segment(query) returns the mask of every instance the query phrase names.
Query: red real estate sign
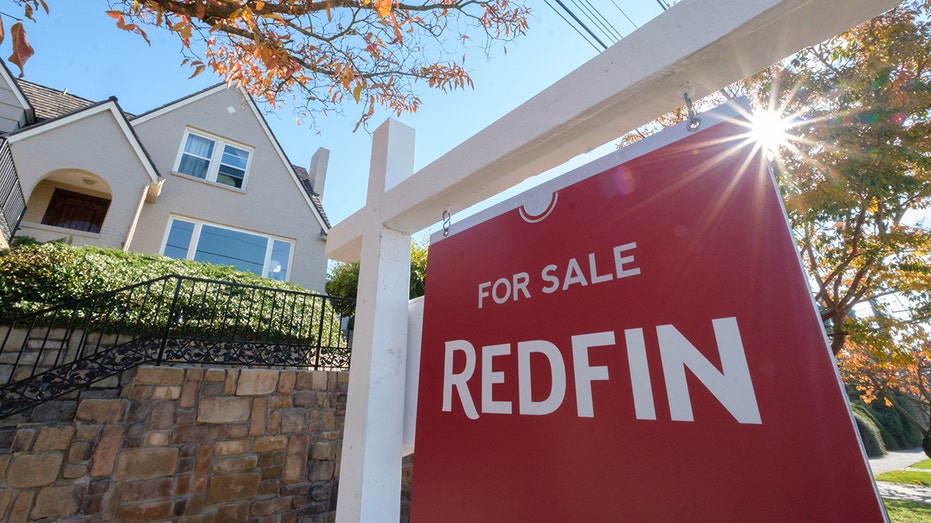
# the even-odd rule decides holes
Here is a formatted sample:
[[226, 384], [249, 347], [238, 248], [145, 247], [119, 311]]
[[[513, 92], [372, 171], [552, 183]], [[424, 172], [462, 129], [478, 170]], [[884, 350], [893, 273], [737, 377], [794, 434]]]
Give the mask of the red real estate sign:
[[631, 152], [618, 151], [617, 162], [590, 176], [570, 173], [579, 181], [557, 180], [521, 197], [505, 212], [433, 243], [429, 252], [415, 453], [412, 519], [419, 522], [622, 521], [774, 521], [881, 521], [885, 518], [769, 170], [740, 123], [722, 122], [631, 159]]

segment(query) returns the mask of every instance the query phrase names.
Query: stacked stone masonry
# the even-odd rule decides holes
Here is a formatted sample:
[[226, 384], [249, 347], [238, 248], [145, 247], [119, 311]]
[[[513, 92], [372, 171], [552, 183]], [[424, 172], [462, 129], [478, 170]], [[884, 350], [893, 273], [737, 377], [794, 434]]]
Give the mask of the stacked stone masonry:
[[313, 523], [334, 521], [348, 374], [336, 372], [253, 369], [208, 369], [193, 367], [142, 367], [123, 377], [122, 391], [112, 397], [88, 395], [76, 402], [76, 408], [59, 409], [66, 419], [36, 421], [25, 418], [0, 426], [0, 521], [12, 523], [40, 521], [82, 522], [117, 521], [126, 523], [150, 521], [197, 522]]

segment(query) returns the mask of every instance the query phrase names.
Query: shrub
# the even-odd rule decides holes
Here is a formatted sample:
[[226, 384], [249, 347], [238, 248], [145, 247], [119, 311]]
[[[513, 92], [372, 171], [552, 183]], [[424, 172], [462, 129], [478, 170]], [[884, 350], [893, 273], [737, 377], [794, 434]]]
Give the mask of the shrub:
[[[312, 296], [303, 288], [227, 267], [171, 258], [90, 247], [75, 247], [59, 243], [20, 245], [0, 254], [0, 323], [19, 327], [29, 324], [52, 328], [77, 326], [85, 331], [112, 334], [122, 333], [137, 336], [160, 336], [169, 327], [176, 337], [276, 342], [311, 338], [341, 345], [339, 317], [330, 304]], [[205, 281], [169, 279], [136, 286], [171, 274], [243, 285], [218, 285]], [[17, 324], [15, 318], [53, 307], [62, 309]], [[131, 285], [135, 287], [117, 292], [111, 292]], [[351, 304], [337, 303], [349, 309]]]
[[[888, 406], [879, 400], [868, 406], [878, 423], [887, 429], [891, 436], [892, 440], [884, 439], [888, 449], [893, 450], [902, 450], [915, 448], [921, 445], [922, 436], [920, 431], [900, 412], [894, 407]], [[908, 409], [912, 407], [906, 401], [899, 397], [894, 397], [893, 401], [901, 407]]]
[[872, 422], [878, 428], [883, 444], [887, 450], [900, 450], [896, 445], [895, 438], [885, 425], [882, 424], [875, 416], [870, 406], [858, 400], [851, 403], [851, 407], [855, 415], [859, 415]]
[[[906, 416], [897, 410], [894, 411], [900, 420], [903, 427], [902, 440], [902, 449], [910, 449], [915, 448], [921, 445], [924, 435], [922, 431], [908, 420]], [[910, 412], [913, 417], [917, 419], [922, 419], [923, 415], [915, 405], [901, 396], [897, 396], [894, 401], [906, 410]]]
[[[859, 394], [856, 390], [851, 388], [848, 392], [852, 409], [871, 420], [879, 428], [884, 444], [888, 450], [906, 450], [915, 448], [921, 445], [922, 439], [922, 432], [910, 422], [905, 415], [894, 406], [887, 406], [884, 401], [880, 399], [867, 404], [860, 399]], [[906, 399], [896, 395], [892, 399], [898, 407], [912, 412], [915, 417], [921, 419], [920, 413], [914, 412], [914, 408]]]
[[36, 244], [29, 242], [0, 253], [0, 321], [70, 302], [84, 297], [172, 274], [251, 285], [306, 292], [302, 287], [262, 277], [230, 267], [170, 258], [164, 256], [129, 253], [114, 249], [106, 249], [88, 246], [75, 247], [61, 243]]
[[0, 318], [8, 318], [48, 307], [52, 305], [73, 299], [77, 291], [76, 283], [81, 280], [81, 267], [73, 251], [67, 246], [55, 243], [41, 245], [29, 244], [15, 247], [0, 255], [0, 296], [4, 297], [0, 303]]
[[884, 456], [887, 452], [878, 428], [875, 423], [868, 418], [855, 410], [854, 415], [858, 431], [868, 457], [874, 458]]

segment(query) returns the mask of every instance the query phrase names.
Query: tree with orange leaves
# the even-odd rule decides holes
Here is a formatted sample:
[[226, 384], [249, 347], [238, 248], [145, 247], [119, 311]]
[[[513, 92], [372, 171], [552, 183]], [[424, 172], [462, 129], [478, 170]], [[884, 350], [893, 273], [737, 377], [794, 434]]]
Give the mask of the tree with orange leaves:
[[[770, 152], [777, 180], [812, 293], [845, 382], [857, 388], [865, 402], [880, 400], [900, 411], [923, 434], [925, 451], [931, 456], [931, 286], [931, 152], [931, 0], [906, 0], [899, 6], [832, 39], [806, 49], [736, 85], [696, 102], [696, 107], [717, 105], [741, 93], [749, 96], [756, 111], [771, 110], [782, 120], [782, 142]], [[621, 144], [630, 143], [688, 117], [683, 107], [621, 138]], [[914, 409], [905, 408], [895, 398], [905, 398]]]
[[[303, 116], [342, 110], [343, 104], [352, 100], [361, 107], [358, 122], [363, 125], [379, 105], [398, 114], [416, 111], [421, 103], [415, 85], [419, 82], [444, 91], [473, 85], [463, 65], [465, 50], [473, 45], [485, 49], [497, 42], [508, 42], [526, 32], [529, 7], [516, 0], [299, 0], [108, 0], [110, 8], [106, 13], [115, 20], [117, 28], [137, 34], [148, 41], [147, 31], [164, 30], [176, 35], [182, 43], [183, 62], [192, 68], [192, 77], [209, 68], [230, 84], [245, 88], [249, 93], [274, 107], [295, 99], [297, 112]], [[10, 61], [21, 67], [31, 54], [21, 22], [14, 24], [12, 37], [26, 45], [16, 46]], [[48, 12], [45, 0], [14, 0], [31, 20], [33, 11], [40, 8]]]
[[[931, 0], [907, 0], [897, 7], [834, 38], [811, 47], [735, 85], [695, 102], [696, 108], [720, 104], [739, 95], [748, 95], [756, 112], [773, 111], [782, 122], [782, 141], [770, 156], [802, 260], [808, 272], [812, 292], [830, 336], [832, 352], [836, 355], [853, 344], [871, 344], [884, 351], [889, 347], [879, 339], [904, 340], [916, 322], [931, 318], [931, 223], [916, 221], [917, 213], [931, 208]], [[685, 119], [688, 113], [682, 107], [621, 138], [624, 145]], [[912, 309], [892, 315], [885, 297], [897, 296]]]
[[[879, 401], [899, 412], [910, 424], [921, 432], [923, 451], [931, 458], [931, 429], [928, 424], [931, 419], [931, 343], [919, 336], [910, 336], [909, 342], [898, 341], [877, 346], [853, 343], [839, 354], [838, 362], [841, 373], [846, 383], [856, 388], [862, 400], [867, 403]], [[886, 350], [877, 350], [879, 346], [884, 346]], [[904, 403], [896, 399], [904, 399]]]
[[836, 355], [854, 345], [870, 345], [883, 352], [889, 345], [883, 341], [905, 343], [916, 321], [931, 312], [931, 232], [928, 224], [917, 217], [931, 206], [931, 39], [930, 11], [924, 0], [910, 0], [887, 13], [794, 57], [785, 67], [764, 73], [760, 98], [792, 119], [790, 133], [795, 135], [776, 158], [775, 169], [783, 197], [823, 320], [830, 326], [832, 350]]
[[[931, 224], [920, 216], [931, 208], [931, 7], [927, 0], [909, 0], [892, 10], [792, 58], [780, 68], [768, 70], [757, 77], [759, 100], [791, 117], [791, 138], [774, 158], [777, 179], [815, 299], [845, 382], [856, 387], [866, 403], [879, 399], [897, 410], [922, 432], [925, 452], [931, 456], [931, 431], [927, 422], [931, 409], [931, 324]], [[914, 408], [905, 408], [896, 398], [905, 398]]]

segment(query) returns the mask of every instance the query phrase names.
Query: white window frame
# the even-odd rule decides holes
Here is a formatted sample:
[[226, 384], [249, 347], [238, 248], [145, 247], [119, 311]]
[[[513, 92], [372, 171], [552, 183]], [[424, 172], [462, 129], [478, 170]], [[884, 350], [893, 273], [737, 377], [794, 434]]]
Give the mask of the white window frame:
[[[215, 185], [237, 191], [245, 191], [248, 183], [250, 169], [255, 151], [253, 147], [198, 130], [187, 128], [183, 134], [172, 170], [173, 174], [180, 175], [192, 180], [209, 182]], [[192, 175], [179, 171], [180, 166], [188, 139], [192, 135], [214, 142], [213, 152], [209, 162], [206, 177], [202, 179]], [[248, 152], [248, 157], [244, 171], [242, 187], [237, 187], [218, 182], [217, 179], [224, 149], [228, 145]]]
[[171, 215], [168, 221], [159, 250], [159, 254], [164, 255], [165, 250], [173, 224], [177, 221], [190, 223], [194, 225], [187, 251], [184, 259], [193, 260], [196, 253], [202, 229], [204, 225], [268, 239], [263, 264], [263, 272], [262, 277], [270, 277], [272, 254], [275, 240], [290, 244], [289, 254], [285, 276], [283, 281], [290, 282], [295, 252], [296, 241], [288, 238], [246, 230], [196, 219]]

